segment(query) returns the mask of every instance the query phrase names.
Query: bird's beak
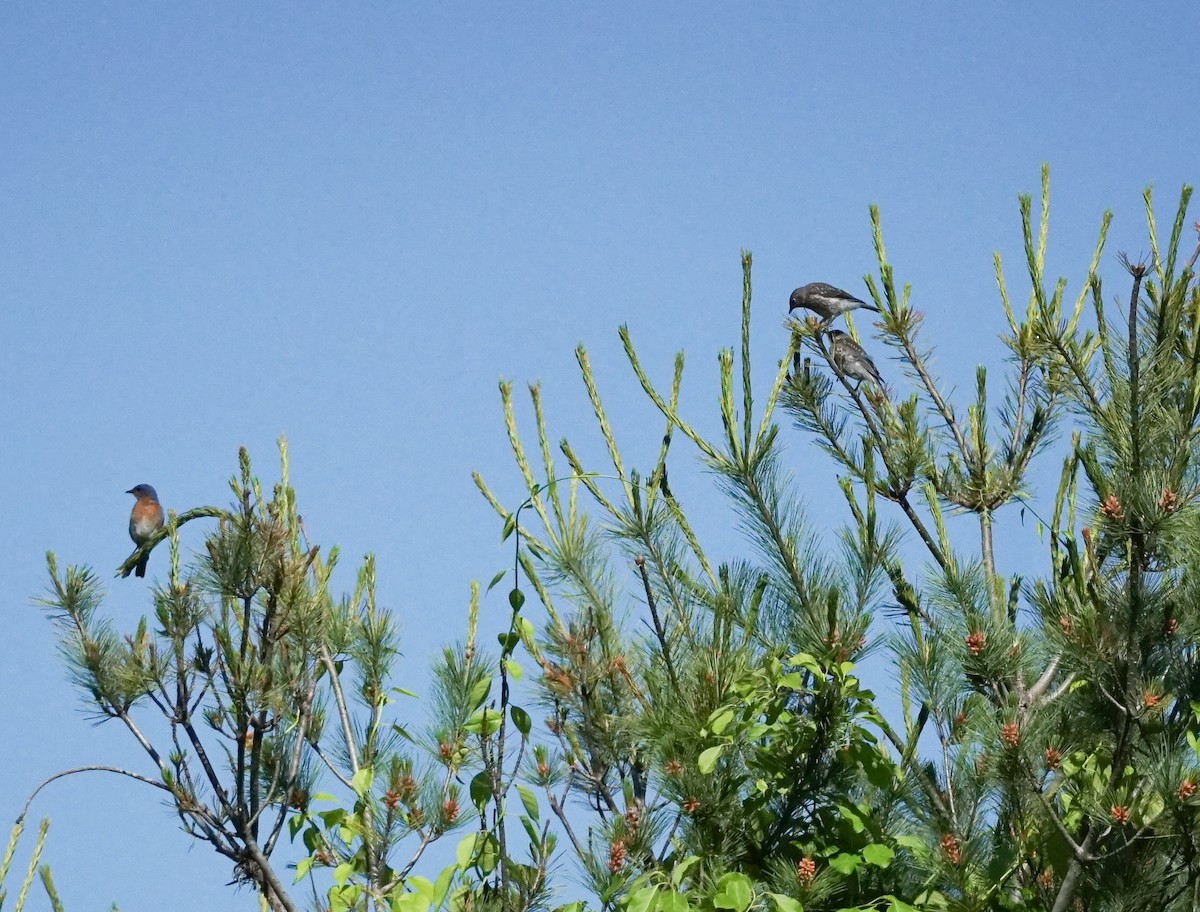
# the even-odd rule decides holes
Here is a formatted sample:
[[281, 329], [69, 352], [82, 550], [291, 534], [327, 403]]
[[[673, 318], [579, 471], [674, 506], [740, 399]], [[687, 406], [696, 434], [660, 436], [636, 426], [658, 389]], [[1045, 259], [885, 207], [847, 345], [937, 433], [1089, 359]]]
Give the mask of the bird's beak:
[[133, 489], [129, 489], [131, 490], [128, 490], [124, 493], [132, 494], [134, 493]]

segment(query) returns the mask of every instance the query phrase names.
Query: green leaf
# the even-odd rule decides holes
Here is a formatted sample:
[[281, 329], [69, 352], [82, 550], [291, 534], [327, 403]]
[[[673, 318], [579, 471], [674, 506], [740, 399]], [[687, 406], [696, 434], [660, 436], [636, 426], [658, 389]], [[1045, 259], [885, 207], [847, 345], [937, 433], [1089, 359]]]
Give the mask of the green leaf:
[[343, 808], [336, 808], [331, 810], [323, 812], [319, 812], [317, 815], [325, 825], [327, 829], [332, 828], [338, 825], [347, 817], [347, 811]]
[[503, 656], [509, 656], [520, 643], [520, 636], [515, 632], [504, 632], [497, 635], [497, 640], [501, 647]]
[[502, 581], [508, 571], [504, 569], [496, 573], [487, 587], [485, 591], [485, 594], [491, 591], [498, 583]]
[[417, 875], [411, 875], [408, 880], [408, 885], [413, 887], [414, 891], [428, 899], [432, 897], [433, 893], [433, 885], [427, 878]]
[[844, 875], [850, 875], [855, 872], [862, 862], [861, 856], [854, 854], [840, 853], [829, 860], [830, 867]]
[[469, 787], [469, 792], [472, 803], [482, 812], [492, 797], [490, 777], [487, 771], [481, 771], [472, 778]]
[[298, 883], [309, 871], [314, 863], [314, 858], [310, 856], [300, 860], [296, 866], [296, 873], [294, 883]]
[[466, 870], [470, 865], [474, 854], [477, 835], [473, 833], [461, 839], [456, 848], [455, 852], [457, 865], [460, 870]]
[[509, 602], [514, 612], [519, 612], [525, 601], [525, 597], [522, 591], [515, 586], [509, 593]]
[[468, 732], [486, 737], [490, 736], [498, 730], [502, 717], [498, 711], [483, 706], [464, 723], [464, 727]]
[[809, 653], [797, 653], [789, 658], [786, 662], [790, 665], [799, 666], [808, 670], [818, 677], [824, 677], [825, 671], [817, 659]]
[[443, 869], [434, 887], [433, 895], [431, 898], [431, 904], [435, 909], [441, 907], [448, 892], [454, 876], [458, 869], [456, 865], [450, 865]]
[[711, 773], [726, 745], [720, 744], [702, 751], [698, 760], [698, 767], [701, 773], [707, 774]]
[[678, 892], [664, 890], [660, 892], [656, 909], [659, 912], [687, 912], [691, 908], [686, 896]]
[[535, 821], [539, 820], [539, 806], [538, 799], [530, 789], [517, 783], [516, 788], [520, 797], [526, 812], [531, 819]]
[[803, 688], [803, 675], [799, 672], [791, 672], [779, 678], [778, 682], [778, 686], [782, 688], [786, 688], [797, 692]]
[[306, 814], [294, 814], [288, 819], [289, 841], [294, 842], [295, 837], [299, 830], [303, 828], [307, 820]]
[[331, 912], [345, 912], [353, 908], [361, 893], [361, 889], [356, 885], [350, 885], [330, 888], [328, 895], [330, 902], [329, 908]]
[[370, 791], [373, 780], [374, 772], [373, 767], [367, 766], [359, 769], [353, 776], [351, 782], [351, 786], [358, 797], [365, 800]]
[[915, 852], [920, 852], [927, 848], [926, 843], [921, 838], [911, 834], [904, 834], [896, 837], [894, 841], [897, 845]]
[[540, 856], [542, 849], [542, 840], [533, 821], [527, 815], [521, 815], [519, 819], [526, 833], [530, 843], [530, 851], [535, 857]]
[[887, 912], [918, 912], [917, 908], [893, 896], [889, 896], [890, 901]]
[[396, 912], [427, 912], [431, 904], [429, 897], [415, 892], [405, 892], [403, 893], [394, 893], [389, 899], [389, 903]]
[[774, 901], [779, 912], [803, 912], [803, 906], [800, 901], [792, 897], [777, 893], [772, 892], [768, 892], [768, 896]]
[[839, 805], [838, 809], [843, 820], [849, 822], [854, 832], [859, 833], [863, 832], [865, 825], [860, 815], [856, 810], [844, 805]]
[[486, 699], [490, 691], [491, 683], [491, 678], [483, 678], [476, 683], [472, 691], [469, 700], [469, 704], [472, 710], [478, 709]]
[[708, 727], [715, 734], [719, 734], [723, 733], [733, 719], [734, 714], [732, 709], [719, 710], [711, 720]]
[[501, 542], [505, 541], [516, 529], [516, 519], [515, 514], [509, 514], [506, 518], [503, 526]]
[[351, 862], [344, 862], [336, 867], [333, 873], [333, 880], [340, 886], [344, 885], [349, 878], [354, 872], [354, 864]]
[[510, 716], [515, 726], [522, 735], [528, 736], [531, 730], [531, 720], [529, 714], [521, 707], [514, 705], [510, 707]]
[[893, 849], [883, 844], [876, 843], [865, 846], [862, 850], [862, 857], [868, 864], [883, 868], [885, 868], [889, 865], [895, 854]]
[[519, 664], [513, 659], [504, 659], [504, 668], [514, 681], [519, 681], [523, 675], [523, 670]]
[[499, 847], [495, 838], [488, 834], [484, 838], [476, 859], [476, 864], [483, 876], [487, 877], [496, 867], [499, 862]]
[[729, 909], [735, 912], [746, 912], [753, 901], [753, 883], [750, 878], [743, 874], [737, 873], [727, 873], [718, 880], [718, 891], [713, 898], [713, 904], [718, 908]]
[[659, 889], [658, 885], [648, 885], [640, 889], [630, 892], [623, 903], [625, 912], [651, 912], [658, 894]]
[[679, 887], [690, 868], [700, 861], [699, 856], [688, 856], [675, 864], [672, 869], [671, 876], [672, 885], [677, 888]]

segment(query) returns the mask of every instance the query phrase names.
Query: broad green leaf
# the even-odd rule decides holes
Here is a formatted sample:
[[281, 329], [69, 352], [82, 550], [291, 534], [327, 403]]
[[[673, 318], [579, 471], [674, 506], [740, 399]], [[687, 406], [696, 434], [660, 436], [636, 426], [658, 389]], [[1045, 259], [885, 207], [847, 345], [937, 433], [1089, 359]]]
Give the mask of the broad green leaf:
[[473, 833], [460, 840], [455, 850], [457, 866], [461, 870], [466, 870], [470, 865], [474, 854], [477, 835]]
[[718, 891], [712, 901], [717, 908], [731, 909], [735, 912], [746, 912], [753, 901], [753, 883], [748, 876], [738, 873], [729, 873], [722, 876], [718, 881]]
[[354, 872], [354, 864], [351, 862], [344, 862], [336, 867], [333, 873], [333, 880], [340, 886], [344, 885], [349, 878]]
[[310, 870], [314, 862], [314, 858], [310, 856], [300, 860], [296, 866], [296, 873], [294, 883], [298, 883]]
[[519, 681], [523, 675], [523, 670], [519, 664], [514, 660], [510, 658], [504, 660], [504, 668], [514, 681]]
[[331, 810], [323, 812], [319, 812], [317, 815], [323, 822], [328, 829], [337, 826], [347, 817], [347, 811], [343, 808], [336, 808]]
[[671, 881], [673, 886], [678, 888], [682, 882], [688, 870], [701, 860], [698, 856], [688, 856], [677, 863], [673, 866], [671, 874]]
[[360, 768], [353, 776], [351, 782], [351, 786], [358, 797], [365, 800], [371, 788], [373, 782], [374, 772], [373, 767], [368, 766]]
[[473, 714], [463, 726], [470, 733], [488, 737], [497, 732], [502, 717], [498, 711], [484, 707]]
[[767, 895], [774, 901], [779, 912], [803, 912], [803, 906], [800, 901], [792, 897], [770, 891]]
[[807, 653], [797, 653], [789, 658], [786, 662], [790, 665], [799, 666], [808, 670], [818, 677], [823, 677], [825, 672], [821, 665], [815, 657]]
[[887, 912], [917, 912], [916, 908], [894, 896], [889, 896], [890, 901]]
[[733, 718], [735, 713], [730, 709], [722, 709], [711, 720], [709, 724], [710, 730], [715, 734], [722, 734]]
[[307, 816], [303, 814], [295, 814], [288, 819], [289, 841], [294, 842], [295, 836], [303, 827], [307, 821]]
[[855, 833], [859, 833], [863, 832], [865, 825], [858, 811], [845, 805], [839, 805], [838, 809], [843, 820], [847, 821], [851, 826]]
[[704, 750], [701, 754], [698, 760], [698, 767], [700, 771], [705, 774], [711, 773], [715, 766], [718, 759], [725, 748], [725, 744], [719, 744]]
[[664, 890], [659, 893], [658, 902], [656, 908], [657, 912], [687, 912], [691, 908], [689, 903], [687, 897], [675, 891]]
[[417, 875], [413, 875], [408, 878], [407, 884], [412, 887], [414, 891], [427, 898], [432, 898], [434, 889], [433, 885], [427, 878]]
[[655, 885], [648, 885], [628, 893], [623, 904], [625, 912], [652, 912], [660, 888]]
[[389, 903], [396, 912], [427, 912], [431, 905], [429, 897], [415, 892], [405, 892], [403, 893], [396, 893], [389, 899]]
[[509, 602], [514, 612], [519, 612], [525, 601], [525, 597], [522, 591], [518, 588], [513, 588], [509, 594]]
[[476, 863], [482, 875], [486, 878], [495, 869], [499, 861], [499, 847], [496, 839], [489, 834], [484, 838], [476, 859]]
[[844, 853], [840, 853], [829, 860], [830, 866], [835, 870], [845, 875], [849, 875], [855, 872], [862, 862], [861, 856], [854, 854]]
[[531, 728], [531, 719], [528, 713], [521, 707], [514, 705], [510, 707], [510, 716], [515, 726], [522, 735], [529, 735]]
[[526, 833], [530, 843], [530, 851], [534, 856], [539, 856], [542, 850], [541, 843], [541, 837], [533, 821], [526, 815], [521, 815], [519, 819]]
[[523, 804], [525, 811], [532, 820], [537, 821], [539, 818], [539, 806], [538, 799], [530, 789], [517, 783], [516, 788]]
[[882, 844], [876, 843], [865, 846], [862, 850], [862, 854], [863, 858], [868, 864], [883, 868], [887, 867], [890, 863], [895, 853], [889, 846]]
[[440, 908], [445, 899], [454, 876], [458, 869], [456, 865], [451, 865], [442, 870], [434, 887], [434, 891], [431, 900], [431, 904], [435, 909]]
[[491, 678], [484, 678], [476, 683], [469, 698], [469, 704], [472, 710], [479, 708], [486, 699], [490, 691], [491, 683]]
[[497, 640], [502, 650], [504, 656], [510, 655], [520, 643], [520, 637], [516, 632], [508, 631], [497, 634]]
[[791, 672], [784, 675], [779, 679], [778, 684], [781, 687], [796, 691], [803, 689], [803, 676], [798, 672]]
[[472, 778], [469, 787], [469, 792], [472, 803], [482, 812], [492, 797], [490, 777], [487, 771], [481, 771]]
[[361, 893], [361, 889], [356, 885], [349, 884], [341, 886], [336, 886], [330, 889], [328, 894], [330, 902], [329, 908], [331, 912], [343, 912], [353, 908]]

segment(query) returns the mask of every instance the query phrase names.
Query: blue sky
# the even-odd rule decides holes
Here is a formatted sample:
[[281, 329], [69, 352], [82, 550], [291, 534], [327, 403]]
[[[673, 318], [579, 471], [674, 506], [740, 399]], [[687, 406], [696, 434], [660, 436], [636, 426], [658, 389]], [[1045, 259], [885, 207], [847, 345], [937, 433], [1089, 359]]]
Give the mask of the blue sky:
[[[737, 339], [741, 248], [754, 252], [756, 376], [766, 383], [787, 340], [780, 328], [791, 288], [818, 279], [858, 292], [873, 263], [866, 207], [878, 203], [897, 276], [912, 283], [945, 379], [969, 390], [976, 362], [997, 363], [1002, 320], [992, 275], [992, 251], [1002, 251], [1018, 289], [1022, 257], [1015, 195], [1037, 189], [1041, 162], [1052, 164], [1051, 272], [1081, 280], [1103, 208], [1116, 210], [1105, 271], [1122, 288], [1114, 252], [1145, 250], [1140, 191], [1153, 182], [1165, 220], [1195, 168], [1196, 9], [1179, 3], [1148, 22], [1120, 3], [945, 4], [734, 4], [280, 5], [9, 4], [0, 9], [0, 416], [5, 522], [0, 525], [0, 606], [6, 622], [0, 664], [0, 807], [13, 815], [40, 777], [81, 762], [145, 765], [114, 726], [93, 727], [78, 711], [46, 619], [30, 602], [44, 587], [43, 552], [108, 573], [127, 555], [128, 487], [148, 481], [173, 509], [224, 502], [241, 444], [273, 478], [276, 436], [287, 434], [302, 511], [314, 540], [340, 545], [349, 562], [370, 549], [378, 554], [381, 601], [399, 612], [406, 636], [400, 683], [421, 692], [431, 652], [461, 632], [468, 583], [506, 564], [498, 521], [470, 483], [477, 468], [514, 504], [519, 490], [499, 415], [496, 379], [543, 380], [551, 428], [596, 446], [572, 350], [587, 343], [622, 441], [646, 464], [662, 429], [624, 367], [615, 327], [628, 323], [654, 376], [666, 377], [674, 350], [688, 352], [684, 412], [715, 428], [715, 351]], [[53, 786], [32, 811], [55, 819], [48, 850], [67, 908], [152, 909], [254, 908], [251, 894], [232, 895], [227, 866], [185, 838], [149, 791], [123, 781], [79, 778]], [[784, 434], [806, 497], [817, 511], [831, 506], [832, 469], [791, 430]], [[146, 609], [147, 583], [130, 579], [109, 584], [108, 612], [126, 628]], [[712, 500], [699, 522], [718, 538], [728, 518]], [[999, 559], [1008, 572], [1036, 551], [1018, 543]]]

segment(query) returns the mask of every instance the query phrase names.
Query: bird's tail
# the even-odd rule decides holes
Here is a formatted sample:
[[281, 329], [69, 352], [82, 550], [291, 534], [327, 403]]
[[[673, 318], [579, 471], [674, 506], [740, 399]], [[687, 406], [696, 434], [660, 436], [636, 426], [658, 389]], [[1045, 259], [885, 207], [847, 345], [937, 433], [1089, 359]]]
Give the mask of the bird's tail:
[[136, 566], [135, 571], [135, 576], [140, 578], [144, 577], [148, 563], [149, 554], [145, 554], [141, 559]]

